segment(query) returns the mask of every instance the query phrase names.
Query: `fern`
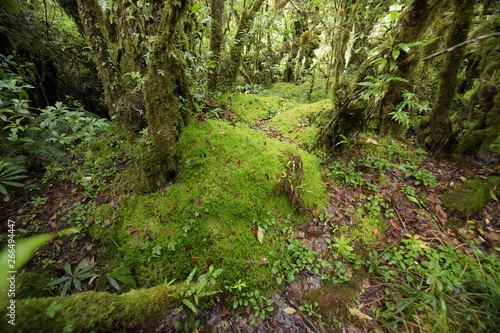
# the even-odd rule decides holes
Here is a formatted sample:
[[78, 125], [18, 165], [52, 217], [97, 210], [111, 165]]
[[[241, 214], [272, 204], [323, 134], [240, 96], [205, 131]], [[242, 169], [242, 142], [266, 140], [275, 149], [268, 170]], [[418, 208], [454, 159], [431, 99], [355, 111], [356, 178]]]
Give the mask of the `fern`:
[[28, 177], [25, 175], [20, 174], [25, 171], [25, 170], [11, 163], [0, 161], [0, 193], [7, 196], [8, 192], [5, 186], [23, 187], [24, 184], [14, 181]]

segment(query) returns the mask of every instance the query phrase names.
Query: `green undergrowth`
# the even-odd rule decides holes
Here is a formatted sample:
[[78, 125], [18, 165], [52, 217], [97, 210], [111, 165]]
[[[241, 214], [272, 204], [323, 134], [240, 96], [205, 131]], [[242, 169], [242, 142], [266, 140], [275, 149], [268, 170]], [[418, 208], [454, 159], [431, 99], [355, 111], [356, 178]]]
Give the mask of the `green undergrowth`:
[[236, 120], [252, 125], [263, 119], [269, 119], [282, 112], [294, 106], [295, 104], [283, 98], [275, 96], [269, 97], [264, 97], [251, 94], [233, 94], [225, 97], [222, 102], [230, 105], [231, 109], [236, 113]]
[[310, 147], [314, 144], [315, 139], [319, 130], [317, 126], [317, 119], [322, 111], [332, 108], [332, 104], [331, 100], [326, 99], [310, 104], [301, 104], [278, 114], [269, 121], [269, 125], [275, 127], [284, 136], [289, 138], [301, 146]]
[[307, 82], [300, 85], [297, 85], [292, 83], [288, 83], [280, 82], [282, 83], [277, 83], [268, 89], [264, 90], [257, 95], [261, 96], [270, 97], [275, 97], [277, 96], [292, 101], [296, 103], [309, 103], [326, 98], [324, 91], [325, 82], [319, 85], [316, 85], [312, 92], [311, 89], [311, 83]]
[[[276, 278], [271, 271], [275, 262], [281, 260], [292, 222], [302, 219], [295, 212], [288, 197], [276, 194], [275, 187], [285, 172], [292, 156], [299, 156], [304, 170], [299, 191], [304, 207], [319, 209], [325, 205], [324, 186], [316, 157], [288, 144], [281, 143], [243, 125], [232, 126], [224, 122], [208, 120], [204, 122], [193, 121], [183, 133], [178, 148], [182, 165], [180, 174], [174, 183], [163, 191], [149, 194], [132, 193], [119, 199], [118, 204], [101, 207], [93, 231], [94, 235], [113, 248], [115, 259], [131, 268], [142, 286], [154, 285], [165, 280], [183, 281], [196, 265], [202, 272], [212, 266], [223, 269], [222, 284], [229, 288], [242, 280], [248, 289], [270, 290], [276, 286]], [[100, 227], [99, 219], [112, 222], [109, 228]], [[129, 179], [135, 177], [134, 169], [128, 169]]]

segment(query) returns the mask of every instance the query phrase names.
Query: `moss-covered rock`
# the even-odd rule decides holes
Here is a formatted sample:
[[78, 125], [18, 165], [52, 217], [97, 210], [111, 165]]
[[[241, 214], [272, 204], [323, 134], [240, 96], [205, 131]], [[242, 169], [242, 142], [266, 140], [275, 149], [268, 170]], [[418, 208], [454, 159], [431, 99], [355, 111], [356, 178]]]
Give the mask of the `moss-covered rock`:
[[[109, 218], [112, 222], [111, 228], [94, 227], [94, 235], [114, 247], [116, 258], [134, 271], [141, 286], [153, 285], [165, 279], [183, 281], [195, 265], [205, 270], [211, 263], [217, 268], [223, 268], [223, 284], [231, 286], [241, 280], [250, 288], [270, 289], [276, 286], [271, 272], [273, 261], [273, 253], [280, 253], [288, 235], [281, 232], [283, 225], [290, 222], [295, 214], [291, 199], [275, 192], [275, 186], [286, 171], [292, 156], [300, 156], [303, 174], [299, 183], [301, 200], [305, 209], [320, 208], [326, 204], [325, 189], [316, 157], [298, 148], [275, 139], [270, 139], [262, 133], [251, 129], [244, 125], [232, 126], [224, 122], [209, 120], [204, 122], [193, 121], [182, 134], [178, 148], [181, 159], [181, 172], [175, 182], [162, 191], [146, 194], [129, 194], [112, 207], [102, 208], [101, 213], [95, 224], [99, 225], [99, 219]], [[262, 242], [255, 236], [260, 227], [263, 232]]]
[[442, 200], [444, 207], [449, 214], [459, 217], [468, 217], [477, 212], [490, 203], [495, 198], [500, 195], [500, 177], [496, 176], [490, 177], [477, 177], [465, 180], [461, 186], [450, 188], [445, 193]]

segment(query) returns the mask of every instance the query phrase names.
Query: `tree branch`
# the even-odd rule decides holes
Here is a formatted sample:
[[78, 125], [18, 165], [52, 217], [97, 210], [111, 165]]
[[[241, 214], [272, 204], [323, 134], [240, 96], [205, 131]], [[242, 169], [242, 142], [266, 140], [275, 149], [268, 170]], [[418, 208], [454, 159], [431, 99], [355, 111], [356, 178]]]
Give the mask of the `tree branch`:
[[489, 34], [485, 35], [474, 38], [455, 45], [449, 48], [439, 52], [423, 58], [424, 61], [430, 60], [434, 58], [449, 52], [453, 51], [458, 48], [462, 47], [468, 44], [478, 41], [492, 37], [500, 37], [500, 32], [496, 32]]

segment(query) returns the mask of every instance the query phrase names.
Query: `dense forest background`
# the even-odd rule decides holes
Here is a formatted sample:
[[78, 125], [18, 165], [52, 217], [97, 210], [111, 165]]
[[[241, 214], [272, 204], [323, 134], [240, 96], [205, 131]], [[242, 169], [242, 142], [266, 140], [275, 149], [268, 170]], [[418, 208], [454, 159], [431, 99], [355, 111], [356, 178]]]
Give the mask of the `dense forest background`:
[[[246, 327], [263, 327], [280, 321], [298, 331], [462, 331], [499, 329], [500, 297], [498, 215], [500, 132], [500, 38], [499, 3], [494, 0], [208, 0], [204, 1], [114, 0], [0, 0], [0, 192], [4, 200], [5, 230], [9, 220], [23, 221], [22, 238], [49, 232], [52, 246], [65, 253], [60, 259], [46, 247], [28, 263], [20, 290], [20, 315], [36, 314], [25, 329], [51, 319], [57, 329], [144, 329], [224, 331], [221, 323], [233, 307], [233, 323], [244, 322]], [[114, 307], [126, 309], [107, 318], [99, 316], [90, 321], [68, 319], [80, 308], [97, 301], [102, 308], [87, 310], [108, 313]], [[326, 280], [322, 295], [314, 295], [314, 279]], [[292, 285], [295, 297], [269, 295]], [[184, 312], [160, 321], [175, 308]], [[80, 255], [71, 254], [80, 236]], [[212, 308], [212, 322], [201, 310]], [[299, 293], [296, 281], [308, 281]], [[355, 225], [369, 231], [366, 237]], [[310, 292], [310, 298], [295, 295]], [[362, 299], [364, 289], [371, 298]]]

